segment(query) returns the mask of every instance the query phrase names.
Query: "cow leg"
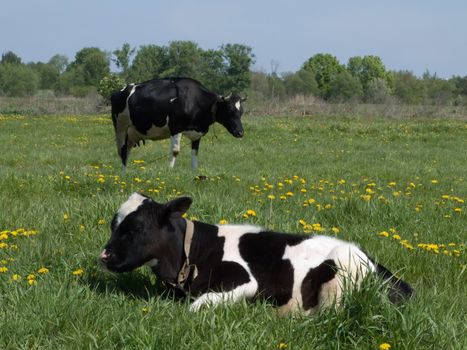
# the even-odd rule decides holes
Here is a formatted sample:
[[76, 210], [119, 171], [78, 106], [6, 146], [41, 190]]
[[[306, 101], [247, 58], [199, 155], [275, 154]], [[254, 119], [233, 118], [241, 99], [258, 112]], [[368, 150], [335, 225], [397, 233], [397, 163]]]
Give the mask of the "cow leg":
[[199, 148], [200, 140], [199, 138], [198, 140], [194, 141], [192, 141], [191, 145], [192, 151], [191, 152], [192, 160], [191, 158], [192, 169], [196, 169], [198, 166], [197, 157]]
[[171, 144], [170, 149], [170, 156], [169, 167], [172, 168], [174, 167], [176, 158], [178, 155], [180, 151], [180, 144], [182, 133], [177, 134], [170, 137]]

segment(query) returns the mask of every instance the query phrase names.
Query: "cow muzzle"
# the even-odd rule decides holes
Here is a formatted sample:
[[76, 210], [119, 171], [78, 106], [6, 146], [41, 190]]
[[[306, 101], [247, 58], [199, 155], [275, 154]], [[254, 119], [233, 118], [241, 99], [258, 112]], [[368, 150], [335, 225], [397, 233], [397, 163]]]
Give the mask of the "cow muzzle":
[[244, 131], [242, 130], [237, 130], [233, 132], [232, 135], [236, 138], [242, 138], [244, 135]]

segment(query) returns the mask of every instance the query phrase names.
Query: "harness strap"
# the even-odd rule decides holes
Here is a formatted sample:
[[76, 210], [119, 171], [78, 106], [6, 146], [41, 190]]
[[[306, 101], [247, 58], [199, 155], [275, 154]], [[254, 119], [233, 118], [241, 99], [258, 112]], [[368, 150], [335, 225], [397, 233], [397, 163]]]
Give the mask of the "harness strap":
[[196, 278], [198, 274], [198, 270], [196, 264], [190, 264], [189, 255], [192, 241], [194, 232], [194, 225], [191, 220], [185, 219], [186, 223], [186, 229], [184, 243], [184, 252], [186, 258], [179, 273], [177, 277], [177, 282], [175, 286], [182, 290], [189, 277], [192, 280]]

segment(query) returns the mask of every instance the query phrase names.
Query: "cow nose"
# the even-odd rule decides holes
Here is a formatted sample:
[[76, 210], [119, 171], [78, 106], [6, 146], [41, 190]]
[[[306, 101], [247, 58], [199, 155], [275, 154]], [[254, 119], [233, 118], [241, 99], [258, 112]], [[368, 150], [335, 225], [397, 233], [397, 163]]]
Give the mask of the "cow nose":
[[102, 263], [107, 263], [109, 259], [110, 255], [106, 250], [104, 250], [100, 253], [99, 258]]

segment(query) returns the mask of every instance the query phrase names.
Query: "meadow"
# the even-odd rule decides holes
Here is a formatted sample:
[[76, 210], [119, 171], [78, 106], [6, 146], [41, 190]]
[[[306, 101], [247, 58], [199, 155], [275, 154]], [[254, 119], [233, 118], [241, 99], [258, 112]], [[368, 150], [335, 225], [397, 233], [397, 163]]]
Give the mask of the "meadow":
[[[242, 140], [234, 139], [219, 124], [201, 141], [198, 171], [191, 170], [189, 143], [182, 138], [182, 149], [174, 169], [168, 169], [168, 141], [152, 142], [133, 150], [127, 171], [123, 176], [116, 150], [112, 124], [108, 115], [71, 116], [44, 116], [0, 115], [0, 349], [7, 349], [307, 349], [467, 349], [467, 288], [465, 248], [467, 233], [466, 199], [467, 193], [467, 123], [465, 119], [340, 117], [279, 117], [249, 116], [244, 118], [245, 136]], [[110, 235], [110, 220], [120, 205], [133, 191], [140, 191], [162, 202], [180, 195], [193, 196], [193, 204], [188, 213], [189, 218], [212, 223], [250, 223], [281, 231], [331, 235], [356, 242], [373, 257], [413, 285], [416, 293], [408, 303], [396, 306], [389, 302], [381, 289], [369, 281], [361, 291], [348, 296], [342, 311], [329, 310], [310, 316], [278, 317], [271, 305], [264, 301], [247, 302], [189, 313], [187, 300], [178, 299], [166, 291], [146, 267], [121, 275], [106, 273], [99, 268], [96, 258]]]

